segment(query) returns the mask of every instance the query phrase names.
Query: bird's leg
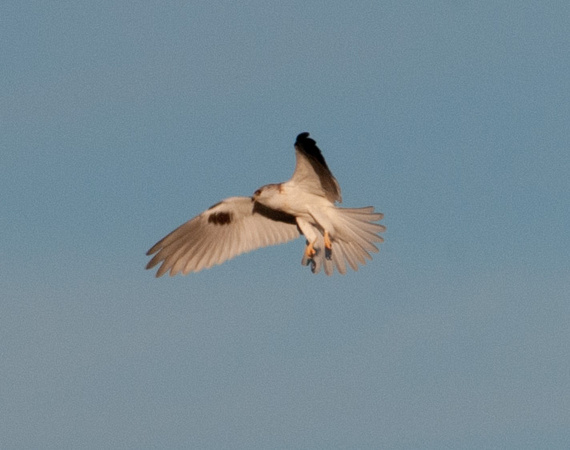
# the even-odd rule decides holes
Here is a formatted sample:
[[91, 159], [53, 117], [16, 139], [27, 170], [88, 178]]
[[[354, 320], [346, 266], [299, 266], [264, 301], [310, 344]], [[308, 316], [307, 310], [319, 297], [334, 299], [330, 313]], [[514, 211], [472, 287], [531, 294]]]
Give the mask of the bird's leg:
[[330, 260], [332, 255], [332, 244], [331, 239], [329, 233], [325, 229], [324, 234], [325, 255], [326, 259]]
[[308, 260], [311, 260], [316, 254], [316, 250], [314, 249], [314, 245], [316, 241], [316, 239], [313, 241], [308, 243], [305, 250], [305, 255]]

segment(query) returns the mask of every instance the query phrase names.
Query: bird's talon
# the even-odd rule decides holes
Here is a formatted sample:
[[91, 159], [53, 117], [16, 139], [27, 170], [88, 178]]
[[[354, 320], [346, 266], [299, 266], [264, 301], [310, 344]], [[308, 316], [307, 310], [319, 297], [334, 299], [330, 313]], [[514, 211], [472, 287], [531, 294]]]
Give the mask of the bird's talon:
[[313, 258], [316, 254], [317, 253], [315, 249], [314, 248], [313, 243], [309, 243], [306, 248], [305, 253], [306, 256], [309, 260]]
[[329, 232], [325, 230], [324, 233], [324, 243], [326, 248], [331, 249], [332, 249], [332, 243]]

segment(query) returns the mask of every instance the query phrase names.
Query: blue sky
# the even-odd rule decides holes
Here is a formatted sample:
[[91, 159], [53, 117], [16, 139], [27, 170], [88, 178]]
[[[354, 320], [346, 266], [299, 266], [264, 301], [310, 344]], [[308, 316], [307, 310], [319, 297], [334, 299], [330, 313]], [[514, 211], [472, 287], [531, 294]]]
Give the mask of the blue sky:
[[[570, 438], [570, 232], [570, 152], [570, 35], [568, 2], [429, 1], [251, 2], [3, 2], [0, 8], [0, 85], [1, 299], [0, 448], [565, 448]], [[293, 140], [301, 131], [310, 131], [343, 189], [344, 207], [374, 206], [385, 214], [386, 242], [370, 264], [345, 276], [314, 276], [300, 264], [303, 241], [259, 250], [198, 274], [158, 279], [144, 269], [147, 249], [172, 229], [228, 195], [250, 195], [263, 184], [288, 180], [294, 165]]]

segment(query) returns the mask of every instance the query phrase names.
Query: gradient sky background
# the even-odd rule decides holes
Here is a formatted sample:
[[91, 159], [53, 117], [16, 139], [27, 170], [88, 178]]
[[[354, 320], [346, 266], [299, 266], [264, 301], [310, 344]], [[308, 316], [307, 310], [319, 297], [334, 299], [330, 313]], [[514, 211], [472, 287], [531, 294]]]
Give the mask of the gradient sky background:
[[[0, 7], [0, 228], [1, 232], [0, 373], [0, 449], [19, 448], [566, 448], [570, 439], [570, 30], [568, 1], [329, 1], [261, 1], [27, 2], [7, 0]], [[251, 195], [259, 186], [288, 179], [294, 167], [293, 141], [301, 131], [310, 131], [343, 189], [344, 207], [374, 206], [385, 214], [386, 242], [370, 264], [345, 276], [314, 276], [300, 264], [303, 240], [256, 251], [195, 275], [157, 279], [145, 269], [147, 248], [173, 229], [226, 196]]]

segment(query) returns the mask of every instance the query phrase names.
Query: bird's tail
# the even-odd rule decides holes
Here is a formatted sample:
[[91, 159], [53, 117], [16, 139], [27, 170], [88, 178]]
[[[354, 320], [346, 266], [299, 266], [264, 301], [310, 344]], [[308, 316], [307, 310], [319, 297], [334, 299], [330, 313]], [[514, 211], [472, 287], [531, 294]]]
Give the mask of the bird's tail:
[[383, 218], [383, 214], [375, 212], [373, 206], [364, 208], [334, 208], [334, 223], [335, 229], [332, 238], [332, 251], [329, 253], [324, 244], [323, 232], [319, 230], [317, 241], [314, 246], [316, 253], [311, 259], [304, 256], [302, 263], [306, 265], [311, 264], [311, 268], [314, 273], [319, 273], [322, 267], [327, 275], [332, 275], [335, 267], [339, 273], [346, 274], [346, 262], [354, 271], [358, 270], [358, 264], [366, 264], [366, 259], [372, 259], [370, 252], [375, 253], [379, 251], [375, 244], [383, 242], [383, 238], [378, 234], [387, 230], [384, 225], [377, 223]]

